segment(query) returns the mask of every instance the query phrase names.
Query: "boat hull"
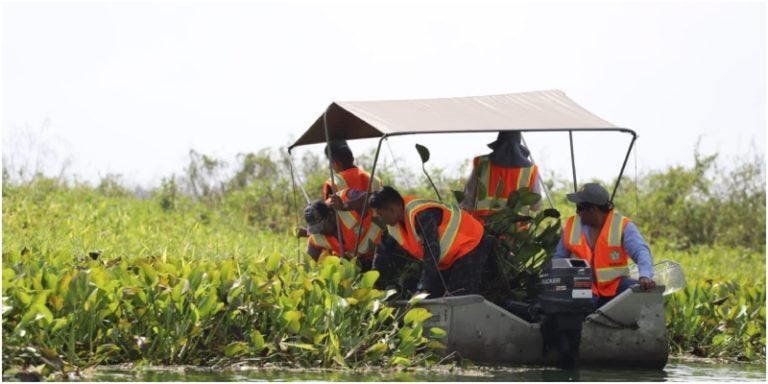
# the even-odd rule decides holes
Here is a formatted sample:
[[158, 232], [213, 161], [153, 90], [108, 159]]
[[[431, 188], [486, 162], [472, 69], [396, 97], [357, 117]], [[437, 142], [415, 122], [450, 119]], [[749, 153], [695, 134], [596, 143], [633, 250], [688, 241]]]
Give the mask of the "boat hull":
[[[557, 353], [550, 348], [546, 352], [540, 322], [531, 323], [477, 295], [462, 296], [423, 300], [417, 305], [430, 311], [433, 315], [424, 326], [443, 328], [447, 333], [443, 341], [447, 348], [447, 353], [453, 353], [479, 363], [512, 365], [525, 364], [557, 365]], [[586, 317], [582, 324], [580, 345], [578, 355], [578, 366], [592, 365], [661, 369], [666, 365], [669, 351], [664, 310], [663, 287], [657, 287], [647, 291], [634, 287], [621, 294]]]

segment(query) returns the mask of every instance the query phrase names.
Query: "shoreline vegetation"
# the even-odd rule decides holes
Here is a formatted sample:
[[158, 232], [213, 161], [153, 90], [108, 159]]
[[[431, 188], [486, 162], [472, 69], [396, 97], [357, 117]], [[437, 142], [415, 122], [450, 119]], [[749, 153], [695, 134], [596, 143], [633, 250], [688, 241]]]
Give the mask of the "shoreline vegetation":
[[[192, 151], [184, 173], [164, 178], [158, 188], [137, 193], [120, 184], [120, 176], [108, 175], [95, 185], [38, 175], [23, 177], [21, 171], [3, 168], [3, 264], [3, 377], [35, 376], [65, 379], [88, 367], [113, 364], [226, 366], [243, 362], [255, 365], [282, 363], [297, 367], [342, 368], [465, 366], [468, 362], [440, 356], [442, 330], [422, 326], [429, 314], [417, 307], [397, 310], [384, 304], [391, 293], [373, 289], [377, 272], [361, 274], [354, 263], [332, 257], [318, 264], [305, 255], [305, 239], [296, 239], [291, 232], [301, 223], [298, 213], [304, 204], [301, 192], [293, 189], [288, 159], [266, 151], [239, 155], [229, 173], [225, 162]], [[765, 163], [762, 157], [747, 158], [724, 169], [717, 164], [717, 156], [694, 153], [693, 167], [674, 166], [642, 175], [636, 180], [623, 179], [615, 205], [636, 223], [652, 248], [655, 262], [667, 259], [681, 264], [686, 276], [687, 288], [666, 297], [667, 319], [671, 355], [763, 363], [765, 359], [765, 216]], [[321, 182], [327, 178], [327, 163], [309, 153], [296, 163], [296, 173], [310, 194], [319, 194]], [[547, 184], [556, 207], [565, 217], [574, 213], [565, 197], [571, 183], [548, 174]], [[454, 177], [438, 169], [429, 172], [444, 197], [463, 188], [464, 171]], [[386, 184], [397, 186], [403, 179], [422, 180], [420, 173], [396, 174], [391, 166], [380, 166], [376, 171]], [[432, 198], [435, 194], [425, 179], [406, 193]], [[357, 163], [367, 168], [371, 157], [363, 155]]]

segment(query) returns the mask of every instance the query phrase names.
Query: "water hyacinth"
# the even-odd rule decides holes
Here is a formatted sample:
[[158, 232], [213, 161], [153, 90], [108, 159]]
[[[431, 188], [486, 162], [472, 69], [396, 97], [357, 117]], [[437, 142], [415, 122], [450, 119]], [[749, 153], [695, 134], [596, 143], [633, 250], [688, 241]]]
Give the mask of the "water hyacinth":
[[36, 364], [43, 375], [72, 372], [87, 365], [125, 363], [223, 365], [245, 362], [252, 364], [280, 363], [309, 367], [410, 366], [431, 357], [430, 347], [440, 347], [440, 343], [431, 343], [422, 325], [426, 317], [420, 308], [396, 309], [385, 302], [392, 293], [374, 289], [379, 272], [361, 273], [356, 263], [330, 256], [318, 264], [303, 255], [291, 255], [290, 242], [277, 235], [254, 234], [253, 230], [228, 230], [226, 225], [211, 226], [223, 218], [210, 214], [206, 225], [200, 222], [198, 212], [165, 212], [152, 200], [108, 198], [88, 190], [55, 189], [46, 194], [14, 194], [3, 198], [3, 367], [10, 368]]

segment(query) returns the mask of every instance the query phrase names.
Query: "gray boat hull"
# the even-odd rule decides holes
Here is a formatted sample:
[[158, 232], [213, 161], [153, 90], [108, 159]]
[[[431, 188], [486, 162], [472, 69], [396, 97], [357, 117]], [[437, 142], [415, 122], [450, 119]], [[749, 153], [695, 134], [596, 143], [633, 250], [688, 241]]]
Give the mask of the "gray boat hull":
[[[545, 353], [540, 323], [530, 323], [477, 295], [469, 295], [419, 301], [418, 306], [428, 309], [434, 315], [426, 322], [425, 327], [441, 327], [448, 333], [442, 341], [448, 346], [448, 353], [456, 353], [462, 357], [480, 363], [514, 365], [524, 364], [551, 365], [556, 363], [556, 355], [552, 351]], [[616, 366], [661, 369], [666, 365], [669, 351], [665, 319], [663, 292], [665, 287], [659, 286], [647, 291], [634, 287], [624, 292], [586, 317], [582, 325], [578, 365]]]

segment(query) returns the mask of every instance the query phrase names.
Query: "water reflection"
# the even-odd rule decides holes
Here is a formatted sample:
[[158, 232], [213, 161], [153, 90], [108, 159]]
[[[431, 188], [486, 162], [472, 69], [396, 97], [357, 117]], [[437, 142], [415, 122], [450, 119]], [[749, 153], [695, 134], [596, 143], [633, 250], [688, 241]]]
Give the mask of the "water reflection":
[[308, 370], [268, 370], [253, 368], [242, 368], [225, 370], [191, 367], [156, 367], [132, 369], [123, 367], [99, 367], [89, 372], [83, 379], [89, 381], [142, 381], [147, 382], [170, 381], [224, 381], [363, 381], [410, 381], [461, 382], [498, 381], [519, 382], [523, 381], [556, 382], [569, 382], [584, 381], [588, 382], [611, 381], [655, 382], [666, 381], [766, 381], [766, 365], [744, 364], [721, 364], [671, 360], [663, 371], [644, 370], [586, 369], [575, 371], [565, 371], [548, 367], [533, 367], [499, 368], [482, 367], [471, 370], [456, 370], [428, 371], [420, 370], [401, 372], [384, 372], [378, 371], [356, 372]]

